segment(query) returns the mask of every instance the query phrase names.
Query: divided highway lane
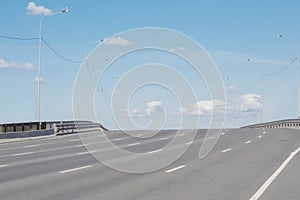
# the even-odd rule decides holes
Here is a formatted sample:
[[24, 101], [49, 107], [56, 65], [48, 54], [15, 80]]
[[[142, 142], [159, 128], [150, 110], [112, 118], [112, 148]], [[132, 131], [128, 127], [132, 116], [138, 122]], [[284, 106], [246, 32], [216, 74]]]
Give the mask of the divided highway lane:
[[[139, 175], [122, 173], [108, 168], [102, 165], [90, 155], [85, 153], [85, 148], [81, 146], [75, 147], [81, 144], [78, 135], [65, 136], [57, 138], [0, 145], [0, 193], [1, 199], [231, 199], [249, 199], [273, 173], [287, 157], [290, 153], [300, 146], [300, 137], [299, 132], [285, 129], [269, 130], [264, 133], [260, 130], [249, 129], [235, 130], [224, 132], [212, 152], [204, 160], [199, 160], [197, 156], [205, 134], [200, 131], [192, 145], [181, 158], [167, 167], [157, 172]], [[112, 132], [110, 137], [119, 145], [134, 152], [141, 152], [156, 153], [160, 151], [159, 147], [169, 142], [174, 135], [174, 131], [168, 131], [153, 138], [141, 140], [129, 137], [119, 132]], [[115, 158], [116, 161], [134, 165], [135, 161], [131, 158]], [[293, 169], [286, 168], [281, 175], [289, 180]], [[265, 194], [276, 196], [271, 186]], [[143, 131], [133, 133], [140, 136], [151, 133]], [[188, 131], [182, 131], [178, 136], [183, 137]], [[108, 150], [104, 152], [109, 155], [112, 151]], [[291, 199], [287, 191], [286, 199]], [[280, 177], [273, 182], [275, 186]], [[23, 154], [20, 153], [35, 152], [31, 154]], [[43, 153], [35, 153], [43, 150]], [[295, 165], [294, 160], [291, 166]], [[91, 142], [93, 137], [91, 133]], [[16, 156], [12, 154], [21, 154]], [[297, 181], [293, 179], [289, 181]], [[189, 145], [184, 143], [182, 145]]]

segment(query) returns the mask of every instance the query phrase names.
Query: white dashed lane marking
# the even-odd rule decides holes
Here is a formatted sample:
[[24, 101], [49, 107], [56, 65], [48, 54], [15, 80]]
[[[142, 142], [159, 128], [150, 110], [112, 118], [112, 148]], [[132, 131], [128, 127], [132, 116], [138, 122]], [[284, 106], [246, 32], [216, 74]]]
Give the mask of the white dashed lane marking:
[[81, 144], [79, 145], [74, 146], [74, 148], [81, 147], [89, 145], [87, 144], [85, 145]]
[[89, 151], [77, 153], [77, 155], [83, 155], [93, 153], [99, 152], [95, 150], [96, 151]]
[[157, 149], [159, 150], [156, 150], [148, 152], [149, 154], [156, 153], [162, 151], [162, 149]]
[[13, 156], [20, 156], [33, 154], [35, 152], [26, 152], [22, 153], [14, 154], [11, 156], [15, 157]]
[[226, 149], [220, 152], [224, 153], [232, 150], [233, 149], [229, 148], [227, 149]]
[[259, 135], [258, 138], [261, 138], [263, 136]]
[[0, 165], [0, 168], [8, 167], [8, 165]]
[[126, 145], [127, 147], [134, 146], [141, 144], [142, 143], [134, 143]]
[[58, 172], [62, 174], [71, 172], [80, 170], [92, 167], [92, 165], [86, 165], [88, 166], [84, 166], [76, 168], [66, 170]]
[[245, 144], [248, 144], [252, 142], [251, 140], [247, 141], [246, 140]]
[[41, 145], [39, 144], [34, 145], [24, 146], [24, 148], [28, 148], [37, 147]]
[[123, 139], [124, 138], [117, 138], [115, 139], [111, 140], [113, 141], [119, 141]]
[[164, 172], [168, 173], [181, 169], [186, 167], [186, 165], [183, 165], [176, 167], [166, 171]]
[[160, 140], [166, 140], [170, 138], [165, 137], [163, 138], [160, 138]]
[[72, 141], [80, 141], [80, 139], [71, 139], [73, 140], [69, 140]]

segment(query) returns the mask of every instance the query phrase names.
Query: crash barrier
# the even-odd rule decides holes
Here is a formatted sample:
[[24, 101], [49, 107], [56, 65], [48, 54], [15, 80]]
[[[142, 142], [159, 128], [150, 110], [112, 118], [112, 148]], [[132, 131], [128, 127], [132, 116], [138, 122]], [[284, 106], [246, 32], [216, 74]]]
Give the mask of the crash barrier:
[[60, 121], [62, 122], [54, 123], [53, 129], [54, 127], [54, 132], [56, 135], [60, 135], [72, 133], [88, 131], [101, 130], [108, 130], [99, 123], [95, 123], [90, 121]]
[[14, 138], [31, 137], [47, 135], [55, 134], [58, 135], [87, 131], [100, 130], [108, 130], [99, 123], [95, 123], [90, 121], [76, 121], [72, 120], [74, 121], [56, 121], [40, 122], [42, 123], [36, 122], [28, 122], [16, 123], [0, 124], [0, 139], [3, 138]]
[[4, 132], [0, 133], [0, 139], [4, 139], [21, 138], [30, 137], [45, 136], [54, 134], [54, 129], [47, 129], [45, 130], [41, 130], [29, 131], [13, 132]]
[[246, 126], [241, 128], [267, 128], [265, 129], [272, 128], [287, 128], [300, 129], [300, 119], [289, 119], [285, 120], [281, 120], [269, 122], [263, 123], [252, 125]]
[[53, 128], [53, 124], [56, 122], [22, 122], [20, 123], [14, 123], [0, 124], [0, 133], [4, 133], [19, 132], [29, 131], [44, 130]]

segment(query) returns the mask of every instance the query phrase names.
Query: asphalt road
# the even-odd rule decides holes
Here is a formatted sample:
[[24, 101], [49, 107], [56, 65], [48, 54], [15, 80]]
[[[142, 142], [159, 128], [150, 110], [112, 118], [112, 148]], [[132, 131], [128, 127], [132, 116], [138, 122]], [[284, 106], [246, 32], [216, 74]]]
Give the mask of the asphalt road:
[[[300, 147], [300, 130], [282, 129], [269, 129], [265, 131], [257, 129], [231, 129], [224, 130], [217, 144], [207, 157], [203, 159], [198, 158], [199, 150], [205, 135], [205, 130], [199, 130], [194, 141], [185, 153], [176, 161], [160, 170], [154, 172], [142, 174], [131, 174], [117, 171], [104, 165], [88, 153], [77, 134], [34, 140], [0, 144], [0, 199], [7, 200], [24, 199], [29, 200], [34, 199], [65, 200], [69, 199], [92, 200], [126, 199], [131, 200], [187, 199], [208, 200], [249, 200], [256, 192], [261, 193], [258, 199], [283, 200], [281, 199], [300, 200], [300, 192], [299, 188], [300, 182], [300, 158], [298, 152], [290, 154]], [[141, 139], [131, 137], [119, 131], [100, 133], [95, 132], [85, 133], [90, 139], [90, 146], [102, 142], [99, 136], [105, 134], [118, 146], [130, 152], [155, 154], [171, 141], [177, 131], [162, 131], [154, 137]], [[104, 153], [108, 159], [128, 165], [143, 165], [143, 163], [138, 163], [132, 158], [118, 157], [110, 147], [100, 145], [99, 153]], [[182, 145], [187, 145], [184, 138], [189, 136], [190, 131], [181, 131], [176, 135], [182, 138]], [[148, 137], [152, 132], [146, 131], [136, 131], [131, 134], [141, 137]], [[284, 163], [291, 154], [293, 156], [288, 163]], [[263, 184], [272, 178], [266, 188]], [[274, 173], [281, 168], [280, 174]]]

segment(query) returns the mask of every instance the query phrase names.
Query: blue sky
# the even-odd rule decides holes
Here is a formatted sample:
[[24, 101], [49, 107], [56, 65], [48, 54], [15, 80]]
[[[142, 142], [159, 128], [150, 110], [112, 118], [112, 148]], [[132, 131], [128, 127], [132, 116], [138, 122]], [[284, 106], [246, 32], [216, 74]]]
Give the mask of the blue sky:
[[[43, 6], [53, 12], [60, 10], [67, 6], [71, 9], [69, 13], [50, 16], [45, 17], [43, 21], [43, 38], [60, 54], [73, 61], [83, 61], [85, 46], [88, 53], [96, 46], [93, 42], [105, 38], [109, 38], [116, 34], [130, 29], [146, 27], [161, 27], [175, 30], [187, 35], [199, 43], [207, 51], [218, 67], [226, 89], [228, 115], [226, 119], [226, 126], [236, 126], [285, 118], [297, 118], [297, 78], [296, 61], [282, 72], [272, 76], [265, 76], [252, 86], [256, 79], [262, 74], [271, 74], [282, 69], [295, 59], [297, 50], [300, 50], [299, 1], [215, 1], [157, 1], [100, 1], [92, 0], [82, 1], [60, 0], [48, 1], [34, 1], [36, 6]], [[0, 87], [1, 91], [0, 116], [0, 123], [10, 122], [31, 121], [36, 120], [37, 105], [37, 83], [34, 79], [37, 75], [38, 57], [38, 40], [23, 41], [0, 38]], [[76, 76], [81, 64], [68, 62], [60, 58], [43, 44], [42, 51], [42, 64], [41, 75], [43, 79], [41, 90], [41, 120], [64, 120], [73, 118], [72, 107], [72, 93]], [[30, 1], [18, 0], [19, 1], [3, 0], [0, 8], [1, 16], [0, 20], [1, 26], [0, 35], [25, 38], [38, 38], [40, 13], [31, 13], [27, 8]], [[132, 98], [128, 114], [134, 121], [142, 126], [148, 123], [149, 117], [146, 112], [159, 106], [166, 106], [169, 110], [167, 128], [177, 127], [178, 119], [173, 114], [179, 112], [180, 108], [176, 103], [166, 104], [172, 95], [161, 87], [148, 87], [145, 91]], [[196, 89], [198, 93], [198, 102], [193, 102], [196, 108], [201, 111], [202, 115], [209, 115], [209, 108], [212, 104], [202, 82]], [[110, 113], [110, 109], [103, 109], [101, 120], [103, 124], [113, 129], [117, 128]], [[97, 94], [104, 107], [108, 107], [109, 100], [102, 94]], [[111, 95], [111, 87], [101, 89], [107, 96]], [[108, 79], [117, 79], [119, 76], [111, 72]], [[151, 99], [147, 93], [151, 93]]]

